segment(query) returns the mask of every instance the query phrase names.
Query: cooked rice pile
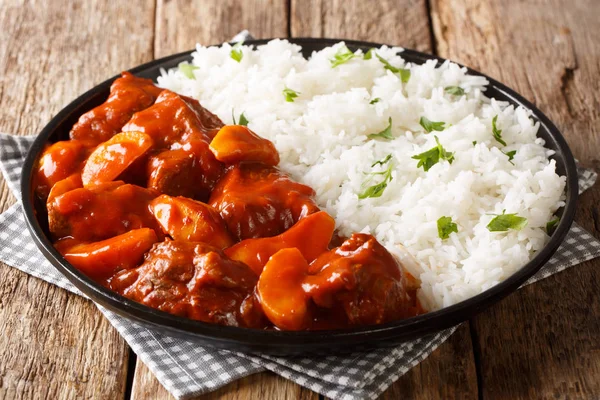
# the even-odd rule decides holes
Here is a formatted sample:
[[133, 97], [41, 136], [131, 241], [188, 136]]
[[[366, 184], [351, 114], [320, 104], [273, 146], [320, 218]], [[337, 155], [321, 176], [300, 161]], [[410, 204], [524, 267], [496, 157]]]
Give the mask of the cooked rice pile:
[[[482, 77], [466, 75], [466, 70], [448, 61], [438, 67], [433, 60], [423, 65], [407, 65], [398, 54], [402, 49], [382, 47], [375, 52], [394, 67], [410, 69], [410, 78], [403, 84], [402, 73], [392, 73], [374, 53], [367, 61], [360, 52], [343, 64], [333, 67], [331, 60], [345, 49], [343, 42], [315, 53], [307, 60], [301, 55], [299, 47], [282, 40], [275, 40], [255, 50], [243, 45], [240, 63], [231, 57], [231, 46], [199, 47], [193, 55], [193, 65], [164, 72], [158, 80], [158, 85], [195, 98], [227, 123], [244, 114], [252, 130], [274, 142], [281, 155], [280, 167], [299, 181], [316, 189], [318, 203], [334, 217], [342, 236], [357, 231], [372, 233], [391, 251], [402, 257], [402, 245], [419, 263], [404, 262], [407, 269], [421, 280], [420, 300], [430, 309], [449, 306], [479, 293], [507, 278], [526, 263], [547, 241], [546, 225], [564, 202], [565, 177], [557, 176], [551, 150], [544, 148], [544, 140], [535, 137], [539, 127], [530, 119], [530, 112], [484, 96], [487, 80]], [[520, 230], [490, 232], [486, 227], [493, 218], [504, 211], [527, 219], [527, 225]], [[436, 136], [446, 152], [453, 152], [453, 163], [441, 159], [426, 172], [413, 157], [436, 147]], [[437, 222], [443, 216], [450, 217], [459, 229], [443, 241], [439, 236]], [[383, 181], [387, 169], [391, 173], [380, 197], [358, 198], [367, 188]], [[445, 129], [428, 133], [420, 123], [421, 117], [444, 124]], [[493, 137], [492, 119], [495, 115], [504, 145]], [[367, 135], [385, 131], [390, 117], [392, 139]], [[291, 102], [286, 101], [283, 91], [287, 88], [299, 93]], [[465, 95], [451, 94], [444, 88], [460, 86]]]

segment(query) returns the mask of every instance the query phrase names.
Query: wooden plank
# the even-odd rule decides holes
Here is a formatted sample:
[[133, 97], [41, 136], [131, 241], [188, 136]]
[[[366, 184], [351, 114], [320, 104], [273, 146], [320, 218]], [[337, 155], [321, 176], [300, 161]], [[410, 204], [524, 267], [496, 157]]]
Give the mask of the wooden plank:
[[[23, 135], [35, 134], [66, 104], [95, 84], [125, 69], [150, 59], [152, 54], [153, 7], [144, 7], [145, 1], [112, 2], [108, 1], [82, 2], [51, 1], [39, 2], [1, 0], [0, 6], [0, 131]], [[30, 398], [65, 399], [76, 398], [123, 398], [125, 390], [128, 347], [92, 303], [0, 263], [0, 393], [0, 399]], [[0, 177], [0, 212], [15, 201]], [[128, 23], [132, 14], [137, 19], [135, 24]]]
[[396, 45], [418, 50], [431, 52], [432, 48], [426, 0], [384, 0], [375, 2], [356, 0], [291, 0], [291, 32], [293, 37], [324, 37], [346, 39], [362, 40]]
[[190, 0], [171, 1], [167, 0], [158, 0], [156, 14], [155, 57], [158, 58], [179, 52], [193, 49], [197, 43], [208, 45], [229, 41], [232, 37], [244, 29], [248, 29], [255, 38], [288, 37], [288, 11], [287, 0], [250, 0], [246, 1], [232, 0], [215, 1], [207, 0], [196, 1]]
[[[207, 45], [228, 41], [242, 29], [248, 29], [255, 38], [286, 37], [288, 32], [288, 9], [287, 0], [258, 0], [246, 1], [228, 0], [217, 2], [205, 0], [201, 1], [184, 0], [178, 1], [158, 0], [156, 15], [155, 50], [156, 58], [183, 51], [193, 49], [197, 42]], [[206, 398], [242, 399], [287, 398], [318, 399], [317, 395], [270, 373], [261, 373], [233, 383], [213, 393], [207, 394]], [[171, 395], [165, 390], [142, 362], [138, 359], [132, 389], [132, 399], [172, 399]]]
[[[291, 7], [291, 32], [294, 37], [329, 37], [371, 41], [403, 46], [427, 52], [433, 52], [427, 3], [426, 1], [413, 0], [368, 2], [364, 1], [344, 1], [340, 0], [328, 1], [315, 0], [307, 1], [293, 0]], [[383, 398], [395, 399], [399, 398], [448, 399], [465, 399], [477, 397], [477, 380], [468, 324], [464, 324], [449, 341], [438, 348], [430, 357], [403, 376], [383, 394]]]
[[[196, 399], [211, 400], [215, 399], [226, 400], [285, 399], [312, 400], [316, 400], [320, 397], [313, 392], [279, 376], [269, 372], [252, 375], [234, 382], [216, 391], [208, 393]], [[143, 400], [151, 398], [155, 400], [170, 400], [175, 399], [160, 384], [143, 363], [139, 362], [137, 364], [131, 400]]]
[[426, 359], [412, 369], [402, 377], [383, 394], [381, 398], [388, 400], [417, 398], [421, 400], [455, 399], [460, 400], [477, 399], [478, 395], [476, 371], [473, 357], [471, 340], [468, 323], [465, 323], [442, 345], [437, 349]]
[[[569, 1], [523, 2], [514, 0], [499, 2], [482, 2], [475, 0], [434, 0], [432, 5], [435, 34], [440, 55], [464, 63], [501, 80], [535, 102], [555, 122], [565, 135], [575, 156], [585, 165], [599, 168], [598, 153], [600, 146], [600, 83], [600, 29], [597, 24], [600, 3], [590, 0], [574, 3]], [[474, 323], [481, 360], [482, 393], [484, 399], [573, 398], [600, 398], [600, 354], [598, 350], [598, 333], [600, 329], [600, 262], [596, 260], [571, 269], [521, 290], [475, 319]], [[580, 197], [576, 220], [596, 236], [600, 237], [599, 211], [600, 187], [596, 186]]]

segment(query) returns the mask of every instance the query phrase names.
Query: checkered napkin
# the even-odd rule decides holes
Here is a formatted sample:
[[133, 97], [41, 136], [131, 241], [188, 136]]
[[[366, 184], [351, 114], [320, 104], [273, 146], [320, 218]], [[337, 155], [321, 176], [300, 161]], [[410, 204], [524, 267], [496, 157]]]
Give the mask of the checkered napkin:
[[[325, 396], [336, 399], [375, 399], [396, 380], [425, 358], [441, 344], [455, 331], [456, 327], [390, 348], [357, 351], [349, 354], [314, 357], [279, 357], [267, 355], [245, 354], [199, 346], [193, 342], [171, 337], [121, 317], [97, 305], [100, 310], [125, 339], [138, 356], [156, 376], [163, 386], [178, 399], [186, 399], [214, 390], [242, 377], [265, 370], [269, 370]], [[0, 260], [20, 270], [80, 295], [83, 295], [43, 257], [35, 245], [26, 226], [20, 204], [16, 203], [0, 216]], [[600, 242], [574, 223], [564, 242], [553, 257], [528, 283], [533, 282], [600, 255]], [[0, 134], [0, 167], [8, 185], [16, 197], [20, 198], [19, 182], [22, 164], [34, 137], [22, 137]], [[580, 192], [593, 185], [597, 177], [595, 172], [580, 168], [579, 175]]]

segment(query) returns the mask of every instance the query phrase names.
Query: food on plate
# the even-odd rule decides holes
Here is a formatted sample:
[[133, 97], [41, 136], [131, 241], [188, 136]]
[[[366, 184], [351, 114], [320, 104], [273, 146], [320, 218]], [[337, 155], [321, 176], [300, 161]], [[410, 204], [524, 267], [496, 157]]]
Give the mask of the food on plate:
[[94, 149], [91, 155], [88, 157], [82, 172], [82, 182], [85, 187], [96, 184], [113, 181], [120, 175], [134, 162], [148, 151], [152, 147], [153, 143], [152, 139], [148, 135], [138, 132], [122, 132], [114, 136]]
[[[558, 175], [552, 149], [545, 148], [543, 139], [536, 136], [539, 124], [527, 109], [489, 98], [485, 94], [488, 83], [485, 77], [468, 74], [466, 69], [448, 61], [429, 60], [420, 65], [408, 63], [402, 58], [402, 49], [386, 47], [357, 50], [341, 43], [316, 51], [305, 59], [299, 46], [283, 40], [274, 40], [260, 46], [242, 45], [236, 49], [241, 61], [232, 58], [232, 46], [211, 47], [197, 46], [190, 62], [164, 72], [158, 78], [159, 86], [194, 98], [228, 124], [237, 122], [273, 143], [279, 154], [278, 169], [295, 181], [314, 189], [314, 203], [334, 218], [338, 235], [346, 239], [355, 232], [370, 233], [396, 257], [401, 257], [408, 272], [420, 281], [418, 297], [425, 309], [434, 310], [449, 306], [474, 296], [503, 281], [526, 264], [549, 240], [546, 223], [558, 220], [554, 213], [564, 205], [565, 176]], [[524, 224], [514, 217], [526, 219]]]
[[58, 239], [70, 237], [85, 242], [103, 240], [127, 232], [134, 229], [145, 228], [155, 229], [156, 233], [161, 235], [158, 222], [150, 210], [150, 203], [158, 194], [148, 189], [118, 181], [107, 182], [84, 188], [76, 188], [52, 198], [47, 205], [50, 233]]
[[279, 162], [279, 155], [275, 147], [271, 142], [260, 137], [244, 126], [238, 125], [224, 126], [212, 140], [210, 144], [210, 149], [218, 160], [225, 163], [231, 164], [243, 162], [254, 162], [272, 166], [276, 166]]
[[208, 203], [220, 212], [230, 231], [239, 240], [278, 235], [291, 227], [302, 218], [319, 210], [313, 199], [314, 191], [310, 187], [295, 182], [277, 168], [255, 163], [244, 163], [232, 165], [213, 190]]
[[66, 260], [90, 277], [102, 281], [109, 278], [118, 270], [127, 270], [138, 266], [142, 261], [144, 256], [158, 239], [154, 230], [147, 228], [141, 228], [132, 230], [105, 240], [89, 243], [81, 243], [71, 238], [66, 238], [57, 242], [56, 247]]
[[253, 303], [253, 292], [258, 278], [245, 264], [228, 259], [219, 249], [204, 243], [173, 240], [166, 241], [155, 244], [147, 254], [143, 263], [135, 268], [121, 270], [111, 279], [110, 287], [125, 296], [148, 306], [177, 315], [223, 325], [263, 328], [261, 312]]
[[55, 143], [46, 147], [43, 152], [38, 163], [38, 168], [34, 177], [34, 185], [36, 193], [40, 198], [45, 199], [49, 194], [50, 190], [54, 187], [56, 183], [67, 178], [80, 168], [89, 152], [83, 143], [77, 140], [71, 140], [69, 141], [63, 141]]
[[152, 105], [162, 90], [154, 85], [151, 80], [137, 77], [127, 72], [123, 72], [122, 77], [118, 79], [111, 85], [109, 98], [104, 103], [81, 116], [70, 132], [70, 138], [97, 144], [106, 141], [116, 134], [122, 131], [121, 129], [134, 113]]
[[224, 170], [224, 164], [218, 161], [209, 149], [210, 140], [223, 125], [220, 119], [201, 107], [197, 101], [165, 90], [158, 97], [153, 105], [136, 113], [132, 117], [121, 129], [125, 132], [133, 131], [145, 133], [153, 140], [151, 163], [147, 163], [148, 187], [173, 196], [182, 195], [205, 201]]
[[217, 211], [207, 204], [184, 197], [173, 197], [166, 195], [161, 195], [155, 199], [150, 203], [150, 207], [156, 219], [159, 223], [165, 233], [175, 240], [180, 240], [194, 242], [203, 242], [222, 249], [232, 246], [234, 242], [223, 220]]
[[[353, 254], [340, 255], [347, 243], [335, 247], [335, 220], [314, 202], [314, 189], [297, 182], [278, 169], [279, 155], [273, 144], [243, 125], [225, 125], [196, 101], [165, 89], [148, 108], [140, 108], [111, 137], [105, 131], [101, 142], [92, 125], [87, 135], [81, 123], [77, 128], [78, 136], [97, 139], [86, 141], [74, 139], [49, 146], [38, 165], [38, 197], [47, 200], [49, 228], [58, 251], [75, 267], [101, 284], [135, 301], [176, 315], [222, 325], [289, 330], [336, 328], [383, 323], [421, 313], [413, 289], [400, 284], [407, 274], [388, 251], [368, 234], [370, 246], [363, 246], [360, 259]], [[317, 261], [334, 247], [338, 250], [336, 269], [343, 272], [343, 276], [322, 267]], [[315, 274], [328, 275], [310, 282], [312, 263], [317, 263]], [[50, 173], [49, 164], [61, 165], [60, 173]], [[398, 282], [403, 295], [399, 297], [390, 281]], [[383, 252], [388, 270], [380, 267]], [[296, 257], [286, 255], [288, 251], [296, 252]], [[396, 311], [411, 309], [411, 314]], [[316, 300], [330, 296], [330, 301]]]
[[282, 249], [291, 248], [297, 249], [307, 261], [311, 262], [321, 254], [327, 251], [332, 242], [332, 238], [335, 232], [335, 222], [332, 217], [322, 210], [303, 218], [286, 231], [276, 236], [259, 238], [254, 238], [243, 240], [226, 249], [225, 254], [232, 259], [244, 262], [259, 276], [269, 258]]
[[219, 48], [198, 47], [192, 62], [163, 73], [157, 83], [125, 73], [113, 83], [108, 101], [82, 116], [71, 131], [71, 140], [48, 145], [38, 162], [35, 177], [36, 197], [46, 201], [50, 233], [57, 249], [71, 264], [96, 281], [130, 299], [165, 312], [210, 323], [261, 329], [298, 330], [336, 329], [387, 323], [460, 302], [498, 283], [525, 264], [548, 241], [547, 225], [564, 201], [565, 178], [556, 173], [554, 163], [527, 111], [483, 96], [486, 81], [451, 63], [405, 64], [395, 47], [351, 51], [342, 43], [315, 53], [307, 60], [301, 56], [299, 47], [277, 39], [254, 49], [239, 44], [234, 55], [227, 43]]

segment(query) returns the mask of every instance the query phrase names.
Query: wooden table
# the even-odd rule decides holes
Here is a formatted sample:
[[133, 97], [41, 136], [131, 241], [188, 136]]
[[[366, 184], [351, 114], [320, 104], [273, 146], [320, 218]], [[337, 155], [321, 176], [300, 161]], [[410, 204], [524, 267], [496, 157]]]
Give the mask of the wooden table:
[[[206, 0], [48, 1], [0, 0], [0, 131], [26, 135], [35, 134], [66, 104], [88, 89], [120, 71], [165, 55], [193, 48], [196, 42], [211, 44], [223, 42], [245, 27], [256, 37], [330, 37], [378, 41], [437, 54], [472, 67], [504, 82], [537, 104], [563, 131], [574, 153], [583, 164], [600, 170], [600, 2], [596, 0], [501, 1], [457, 0], [335, 1], [315, 0]], [[382, 398], [429, 399], [520, 399], [541, 398], [600, 399], [600, 261], [596, 260], [559, 274], [517, 292], [464, 325], [430, 357], [399, 379]], [[0, 269], [0, 399], [30, 398], [167, 399], [171, 397], [90, 302], [1, 264]], [[320, 396], [269, 373], [261, 373], [231, 384], [205, 398], [266, 399], [295, 398], [316, 399]], [[600, 237], [600, 185], [582, 195], [575, 220]], [[0, 212], [15, 202], [0, 177]]]

